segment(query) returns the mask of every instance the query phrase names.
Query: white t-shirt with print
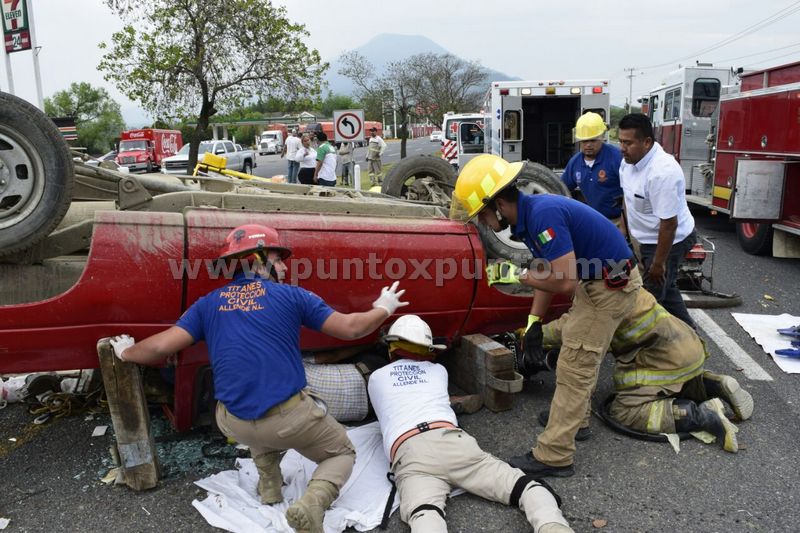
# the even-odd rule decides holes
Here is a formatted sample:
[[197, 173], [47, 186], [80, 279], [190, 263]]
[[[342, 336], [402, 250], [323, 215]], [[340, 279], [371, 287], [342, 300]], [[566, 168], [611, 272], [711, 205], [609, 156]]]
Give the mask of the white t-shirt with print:
[[399, 359], [377, 370], [370, 375], [368, 387], [369, 397], [380, 425], [386, 455], [389, 459], [392, 445], [399, 436], [423, 422], [444, 421], [457, 425], [457, 418], [450, 405], [448, 390], [448, 375], [444, 366], [433, 362]]

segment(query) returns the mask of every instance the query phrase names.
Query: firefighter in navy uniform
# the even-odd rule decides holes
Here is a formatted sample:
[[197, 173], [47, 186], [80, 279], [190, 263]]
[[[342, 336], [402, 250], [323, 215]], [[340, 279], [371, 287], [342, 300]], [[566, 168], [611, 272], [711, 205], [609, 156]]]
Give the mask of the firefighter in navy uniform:
[[197, 300], [172, 327], [137, 343], [128, 335], [117, 336], [110, 341], [120, 360], [152, 365], [202, 340], [206, 341], [214, 377], [217, 425], [224, 434], [249, 447], [259, 473], [258, 491], [264, 504], [283, 502], [280, 465], [281, 453], [290, 448], [318, 464], [304, 495], [286, 510], [287, 522], [298, 531], [322, 533], [324, 514], [350, 475], [355, 458], [355, 450], [344, 429], [327, 411], [323, 403], [309, 393], [300, 352], [301, 325], [341, 339], [358, 339], [374, 331], [399, 307], [407, 304], [399, 299], [405, 291], [396, 291], [398, 283], [384, 289], [369, 311], [345, 314], [334, 311], [318, 296], [302, 288], [282, 283], [287, 267], [284, 262], [292, 252], [281, 244], [276, 229], [249, 223], [235, 229], [227, 236], [220, 260], [237, 260], [237, 272], [229, 283]]
[[[468, 163], [457, 179], [450, 216], [467, 221], [477, 216], [480, 222], [496, 232], [510, 225], [512, 233], [525, 243], [536, 259], [529, 269], [518, 270], [509, 263], [498, 263], [487, 268], [490, 282], [519, 282], [534, 288], [534, 298], [524, 335], [523, 351], [519, 367], [526, 374], [546, 367], [542, 321], [554, 294], [574, 295], [571, 310], [550, 329], [551, 342], [560, 340], [561, 346], [555, 367], [556, 387], [545, 431], [539, 436], [535, 447], [529, 453], [512, 458], [510, 464], [536, 476], [570, 476], [574, 474], [575, 435], [580, 427], [587, 425], [591, 395], [596, 383], [600, 363], [618, 333], [633, 336], [650, 326], [649, 334], [667, 341], [666, 352], [669, 356], [619, 359], [617, 368], [627, 391], [612, 408], [621, 422], [638, 429], [660, 433], [665, 432], [707, 430], [719, 438], [727, 451], [736, 451], [736, 427], [726, 419], [720, 400], [702, 401], [706, 395], [675, 399], [689, 382], [704, 384], [705, 348], [693, 329], [678, 320], [666, 320], [670, 316], [644, 288], [625, 238], [607, 218], [585, 204], [559, 195], [523, 195], [514, 184], [523, 163], [510, 163], [494, 155], [480, 155]], [[729, 377], [720, 387], [721, 394], [747, 416], [752, 412], [752, 398]]]

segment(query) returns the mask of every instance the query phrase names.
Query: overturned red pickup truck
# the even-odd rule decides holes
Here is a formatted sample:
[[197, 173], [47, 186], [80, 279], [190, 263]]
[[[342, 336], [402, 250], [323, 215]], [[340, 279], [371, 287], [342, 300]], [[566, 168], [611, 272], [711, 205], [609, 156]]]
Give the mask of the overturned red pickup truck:
[[[192, 184], [135, 177], [69, 160], [60, 165], [39, 165], [43, 145], [19, 140], [38, 133], [17, 130], [0, 158], [31, 162], [27, 179], [39, 180], [42, 187], [71, 178], [64, 220], [44, 237], [36, 230], [29, 245], [0, 248], [0, 373], [98, 368], [97, 339], [126, 332], [140, 339], [169, 327], [196, 299], [227, 281], [223, 265], [215, 260], [227, 233], [239, 224], [256, 223], [274, 227], [293, 254], [288, 263], [290, 281], [318, 294], [339, 312], [366, 310], [380, 289], [398, 278], [411, 304], [401, 310], [422, 316], [437, 335], [452, 341], [467, 333], [495, 334], [521, 326], [531, 306], [531, 293], [487, 287], [483, 274], [488, 255], [477, 227], [449, 220], [447, 208], [429, 201], [400, 199], [377, 193], [211, 177]], [[175, 377], [174, 404], [170, 410], [177, 429], [186, 431], [194, 422], [198, 371], [209, 365], [204, 343], [200, 343], [178, 355]], [[319, 350], [340, 347], [348, 343], [305, 329], [301, 337], [302, 350]], [[116, 184], [107, 197], [86, 199], [96, 188], [91, 180]], [[553, 315], [564, 312], [569, 302], [559, 299], [550, 311]], [[67, 150], [62, 141], [53, 137], [46, 150]], [[431, 188], [419, 171], [417, 192]], [[377, 334], [357, 341], [362, 344], [375, 342]], [[14, 226], [0, 227], [0, 239]], [[30, 232], [18, 234], [20, 239], [31, 238]]]

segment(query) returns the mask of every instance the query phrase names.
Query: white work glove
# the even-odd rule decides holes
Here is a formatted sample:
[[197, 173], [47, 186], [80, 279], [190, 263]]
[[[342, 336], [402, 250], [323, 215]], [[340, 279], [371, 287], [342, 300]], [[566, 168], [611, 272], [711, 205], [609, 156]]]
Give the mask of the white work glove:
[[382, 308], [391, 316], [395, 312], [397, 308], [404, 306], [409, 305], [409, 302], [401, 302], [400, 299], [405, 292], [405, 290], [397, 291], [397, 287], [399, 286], [399, 281], [395, 281], [391, 286], [382, 288], [380, 296], [372, 303], [373, 308]]
[[126, 334], [121, 335], [113, 337], [109, 341], [113, 348], [116, 356], [122, 361], [126, 361], [123, 354], [126, 350], [135, 344], [134, 338]]

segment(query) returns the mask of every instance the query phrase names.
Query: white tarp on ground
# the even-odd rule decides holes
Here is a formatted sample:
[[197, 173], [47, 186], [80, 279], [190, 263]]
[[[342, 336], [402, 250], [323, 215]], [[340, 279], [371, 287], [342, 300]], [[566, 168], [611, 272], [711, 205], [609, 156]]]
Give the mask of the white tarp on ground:
[[788, 328], [800, 324], [800, 318], [789, 314], [772, 315], [732, 313], [733, 317], [747, 333], [751, 335], [754, 339], [773, 359], [780, 369], [787, 373], [800, 373], [800, 359], [787, 357], [775, 354], [775, 350], [780, 349], [792, 348], [791, 343], [792, 337], [779, 334], [776, 329]]
[[[239, 533], [293, 533], [285, 518], [285, 510], [303, 494], [316, 465], [290, 449], [280, 463], [285, 483], [283, 490], [285, 502], [274, 505], [262, 505], [257, 494], [258, 474], [252, 459], [237, 459], [236, 470], [220, 472], [195, 483], [210, 493], [204, 501], [194, 500], [193, 505], [212, 526]], [[325, 533], [341, 533], [347, 526], [362, 531], [374, 529], [380, 524], [391, 487], [386, 476], [389, 466], [383, 447], [378, 422], [347, 430], [357, 452], [353, 473], [325, 517], [324, 524]], [[399, 507], [399, 500], [395, 497], [392, 513]]]

